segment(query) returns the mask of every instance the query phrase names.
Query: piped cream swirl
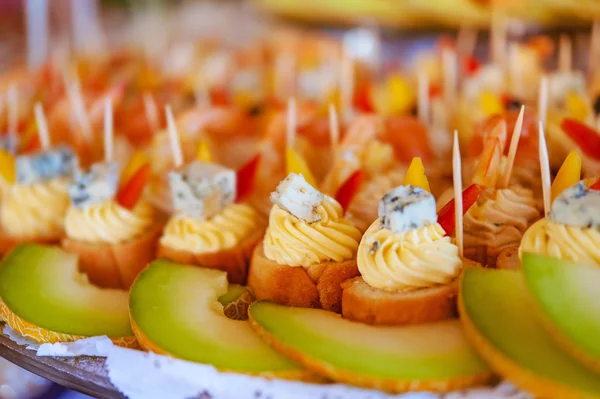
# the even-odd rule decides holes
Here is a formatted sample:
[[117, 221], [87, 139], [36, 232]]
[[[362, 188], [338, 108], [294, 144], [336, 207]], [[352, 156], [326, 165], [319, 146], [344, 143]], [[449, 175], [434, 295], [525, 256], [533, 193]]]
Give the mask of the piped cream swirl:
[[364, 281], [372, 287], [388, 291], [404, 291], [450, 283], [459, 273], [462, 265], [457, 246], [452, 243], [450, 237], [446, 236], [442, 227], [437, 223], [403, 233], [394, 233], [389, 229], [380, 228], [379, 218], [366, 231], [358, 249], [357, 264]]
[[264, 240], [264, 251], [267, 258], [282, 265], [295, 266], [308, 266], [329, 261], [339, 262], [351, 259], [355, 256], [361, 236], [361, 232], [347, 220], [343, 218], [343, 211], [339, 203], [330, 197], [325, 196], [324, 200], [317, 210], [321, 218], [319, 222], [309, 223], [302, 221], [276, 205], [271, 208], [269, 223]]

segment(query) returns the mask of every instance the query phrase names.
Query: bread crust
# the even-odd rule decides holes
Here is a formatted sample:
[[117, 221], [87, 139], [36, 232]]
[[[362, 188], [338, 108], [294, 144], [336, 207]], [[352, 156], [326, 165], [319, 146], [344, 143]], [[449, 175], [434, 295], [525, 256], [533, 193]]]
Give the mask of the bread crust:
[[341, 312], [342, 292], [342, 283], [346, 280], [360, 275], [355, 259], [341, 262], [326, 262], [306, 268], [302, 267], [292, 267], [285, 265], [280, 265], [266, 257], [262, 243], [254, 251], [250, 267], [248, 279], [248, 287], [257, 300], [268, 300], [284, 305], [297, 307], [320, 308], [339, 313]]
[[475, 247], [464, 247], [464, 256], [469, 259], [478, 263], [479, 263], [485, 267], [496, 267], [497, 261], [499, 255], [505, 247], [499, 248], [495, 248], [487, 246], [479, 246]]
[[61, 240], [62, 236], [57, 236], [35, 237], [24, 238], [7, 235], [7, 234], [0, 230], [0, 258], [5, 256], [17, 246], [23, 243], [33, 243], [45, 245], [52, 245], [59, 244]]
[[425, 288], [404, 292], [390, 292], [371, 287], [360, 276], [342, 283], [343, 292], [342, 303], [342, 313], [345, 318], [372, 325], [398, 326], [403, 325], [428, 323], [443, 320], [457, 316], [456, 301], [458, 291], [457, 278], [448, 284], [435, 287]]
[[510, 246], [503, 249], [498, 256], [496, 267], [499, 269], [510, 269], [517, 270], [521, 268], [521, 263], [518, 255], [519, 249], [519, 245], [513, 245], [515, 246]]
[[198, 254], [175, 249], [165, 246], [160, 243], [158, 245], [157, 258], [165, 258], [178, 263], [189, 264], [207, 268], [211, 268], [221, 270], [226, 272], [229, 283], [236, 284], [245, 284], [247, 279], [248, 268], [254, 249], [262, 239], [265, 231], [261, 229], [255, 232], [235, 247], [212, 253], [202, 253]]
[[113, 244], [102, 243], [98, 244], [75, 240], [67, 237], [62, 240], [62, 245], [65, 250], [77, 254], [79, 259], [79, 269], [88, 276], [90, 282], [101, 287], [128, 289], [136, 277], [155, 257], [157, 243], [162, 231], [163, 224], [159, 223], [142, 235], [132, 240], [121, 243]]

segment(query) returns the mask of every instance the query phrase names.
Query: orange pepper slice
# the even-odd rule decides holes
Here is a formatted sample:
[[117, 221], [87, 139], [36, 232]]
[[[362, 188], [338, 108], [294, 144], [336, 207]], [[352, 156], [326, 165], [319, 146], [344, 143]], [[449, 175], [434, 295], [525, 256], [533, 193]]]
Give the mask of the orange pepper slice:
[[402, 185], [410, 185], [421, 188], [431, 193], [430, 187], [425, 171], [423, 163], [420, 157], [414, 157], [406, 173]]
[[305, 179], [308, 183], [314, 187], [316, 187], [316, 180], [313, 175], [309, 168], [307, 163], [303, 157], [294, 149], [288, 147], [286, 150], [286, 164], [287, 174], [291, 173], [302, 174]]
[[150, 160], [148, 156], [144, 151], [138, 150], [132, 156], [129, 161], [123, 169], [121, 173], [120, 180], [122, 186], [131, 179], [134, 174], [141, 168], [146, 164], [150, 164]]
[[130, 210], [133, 209], [141, 197], [146, 186], [150, 180], [151, 176], [151, 168], [149, 163], [146, 163], [136, 171], [126, 183], [124, 183], [117, 193], [115, 199], [118, 204], [125, 208]]
[[577, 183], [580, 180], [582, 164], [582, 158], [576, 150], [572, 150], [568, 155], [558, 171], [551, 188], [551, 200], [552, 202], [566, 189]]
[[202, 162], [212, 162], [212, 155], [209, 147], [207, 141], [203, 140], [199, 142], [196, 159]]
[[15, 158], [12, 154], [7, 151], [0, 149], [0, 176], [7, 182], [11, 184], [15, 182], [16, 172], [16, 165]]

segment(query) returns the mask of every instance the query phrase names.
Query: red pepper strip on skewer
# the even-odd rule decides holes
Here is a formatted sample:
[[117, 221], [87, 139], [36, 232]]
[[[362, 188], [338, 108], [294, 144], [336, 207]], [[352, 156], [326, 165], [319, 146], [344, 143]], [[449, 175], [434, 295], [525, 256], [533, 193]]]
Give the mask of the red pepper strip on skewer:
[[339, 188], [336, 193], [335, 196], [336, 201], [339, 202], [345, 212], [348, 208], [352, 200], [355, 196], [359, 189], [364, 177], [363, 171], [359, 169], [352, 173], [346, 180]]
[[375, 107], [373, 103], [372, 92], [371, 88], [369, 84], [364, 83], [357, 86], [353, 101], [356, 108], [360, 111], [370, 113], [375, 112]]
[[572, 118], [564, 118], [561, 124], [561, 127], [565, 134], [572, 139], [584, 154], [597, 160], [600, 160], [600, 133], [592, 128]]
[[594, 184], [589, 187], [590, 189], [595, 190], [600, 190], [600, 179], [598, 179]]
[[261, 157], [261, 155], [257, 154], [244, 165], [236, 172], [236, 202], [241, 202], [247, 198], [252, 192], [254, 185], [256, 174]]
[[[448, 236], [452, 235], [455, 228], [455, 199], [451, 199], [438, 213], [438, 222], [442, 227]], [[476, 184], [471, 184], [470, 186], [463, 190], [462, 194], [463, 202], [463, 213], [464, 215], [477, 200], [483, 188]]]
[[115, 198], [117, 203], [123, 207], [130, 210], [133, 209], [141, 197], [145, 187], [150, 180], [151, 174], [151, 168], [149, 163], [146, 163], [137, 170], [125, 184], [121, 188], [117, 193]]
[[481, 63], [478, 59], [471, 55], [466, 55], [463, 61], [463, 66], [464, 70], [467, 75], [472, 75], [478, 71], [481, 67]]

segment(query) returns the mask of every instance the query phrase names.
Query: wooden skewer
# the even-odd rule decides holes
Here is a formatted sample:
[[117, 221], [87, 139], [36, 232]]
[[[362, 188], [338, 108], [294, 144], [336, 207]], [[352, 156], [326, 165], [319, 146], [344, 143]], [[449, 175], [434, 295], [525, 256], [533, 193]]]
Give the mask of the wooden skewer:
[[158, 116], [158, 111], [156, 103], [151, 93], [147, 92], [143, 94], [145, 114], [149, 124], [152, 130], [152, 134], [158, 132], [160, 128]]
[[110, 162], [113, 158], [113, 113], [112, 98], [108, 96], [105, 101], [104, 116], [104, 148], [105, 162]]
[[525, 105], [522, 105], [518, 118], [515, 125], [511, 139], [508, 155], [501, 183], [501, 187], [505, 188], [509, 186], [511, 175], [515, 160], [519, 142], [522, 131], [524, 117]]
[[329, 106], [329, 126], [331, 142], [332, 153], [336, 154], [339, 144], [339, 124], [338, 115], [334, 105], [330, 103]]
[[595, 21], [592, 27], [590, 41], [590, 47], [588, 53], [588, 70], [589, 80], [593, 79], [596, 72], [597, 65], [599, 52], [600, 42], [600, 21]]
[[490, 39], [491, 59], [493, 63], [497, 65], [503, 70], [505, 69], [506, 59], [507, 32], [505, 18], [501, 13], [494, 9], [492, 16], [492, 22], [490, 34]]
[[195, 100], [197, 106], [205, 108], [211, 106], [210, 95], [205, 85], [202, 85], [198, 84], [194, 92], [194, 96]]
[[288, 148], [293, 148], [295, 143], [296, 129], [297, 124], [296, 105], [295, 99], [292, 96], [288, 101], [286, 124], [286, 143]]
[[26, 18], [27, 26], [26, 30], [27, 48], [27, 59], [29, 70], [36, 70], [46, 61], [48, 54], [48, 0], [26, 0]]
[[457, 52], [460, 57], [470, 56], [474, 53], [477, 41], [477, 31], [469, 27], [463, 25], [460, 28], [457, 35], [456, 46]]
[[548, 76], [542, 76], [540, 86], [538, 100], [538, 105], [539, 121], [545, 126], [547, 116], [549, 95], [548, 90]]
[[34, 112], [36, 120], [38, 135], [42, 149], [46, 151], [50, 149], [50, 140], [48, 127], [42, 105], [39, 102], [34, 105]]
[[551, 207], [551, 181], [549, 161], [548, 151], [547, 148], [544, 131], [544, 124], [539, 120], [539, 159], [541, 171], [542, 186], [544, 207], [545, 216], [547, 217], [550, 211]]
[[417, 75], [418, 83], [418, 115], [419, 119], [429, 126], [430, 122], [430, 114], [429, 91], [429, 83], [427, 75], [424, 71], [419, 71]]
[[456, 52], [453, 50], [445, 47], [442, 51], [442, 61], [444, 81], [444, 99], [446, 106], [451, 108], [456, 102], [457, 94], [458, 72], [458, 65]]
[[458, 136], [458, 131], [454, 129], [453, 148], [453, 157], [452, 161], [453, 169], [453, 187], [455, 202], [455, 241], [459, 251], [459, 255], [462, 259], [464, 253], [463, 234], [463, 213], [462, 190], [462, 174], [461, 159]]
[[572, 43], [569, 37], [565, 34], [560, 36], [559, 43], [558, 64], [559, 68], [558, 69], [562, 72], [567, 72], [571, 71], [572, 65]]
[[339, 86], [340, 90], [340, 109], [342, 121], [347, 122], [352, 117], [353, 109], [353, 103], [352, 101], [354, 93], [354, 61], [347, 55], [343, 54], [341, 62], [340, 81]]
[[79, 124], [87, 140], [91, 140], [93, 136], [92, 128], [88, 116], [78, 80], [75, 80], [70, 86], [68, 91], [72, 109]]
[[170, 105], [165, 105], [165, 111], [167, 123], [167, 127], [170, 141], [172, 155], [174, 161], [174, 165], [176, 169], [183, 165], [183, 158], [181, 146], [177, 129], [174, 119], [171, 107]]

